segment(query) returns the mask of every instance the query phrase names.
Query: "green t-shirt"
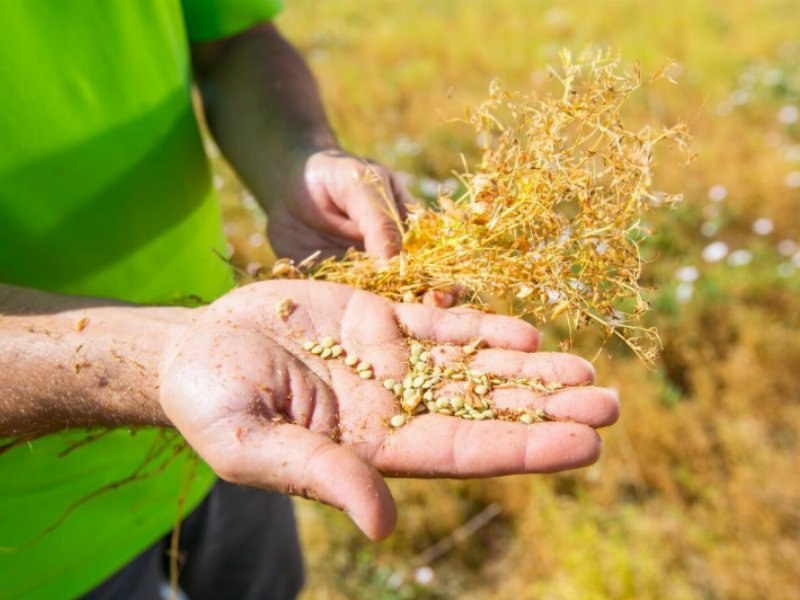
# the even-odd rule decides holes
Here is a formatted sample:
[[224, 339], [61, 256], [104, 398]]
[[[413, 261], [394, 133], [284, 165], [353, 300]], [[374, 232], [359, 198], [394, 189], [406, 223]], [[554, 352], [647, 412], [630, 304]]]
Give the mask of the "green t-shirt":
[[[191, 102], [191, 78], [188, 42], [220, 39], [272, 17], [280, 8], [279, 0], [4, 0], [0, 5], [0, 282], [42, 289], [146, 303], [172, 302], [191, 296], [211, 301], [233, 285], [228, 267], [212, 252], [223, 248], [220, 215]], [[177, 436], [153, 430], [107, 432], [85, 445], [85, 430], [51, 435], [0, 453], [0, 598], [49, 600], [75, 597], [94, 587], [171, 529], [176, 518], [179, 497], [185, 496], [184, 511], [193, 508], [210, 487], [214, 475], [184, 452], [176, 454]]]

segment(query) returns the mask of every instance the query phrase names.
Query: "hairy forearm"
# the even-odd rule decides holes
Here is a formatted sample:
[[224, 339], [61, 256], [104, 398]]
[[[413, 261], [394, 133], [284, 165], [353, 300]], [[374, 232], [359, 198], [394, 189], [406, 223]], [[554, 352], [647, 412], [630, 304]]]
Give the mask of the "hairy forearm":
[[171, 425], [161, 408], [158, 398], [158, 371], [162, 345], [176, 327], [185, 320], [187, 310], [179, 308], [139, 307], [111, 301], [58, 295], [0, 284], [0, 437], [17, 436], [34, 436], [73, 427]]
[[309, 154], [319, 150], [337, 148], [338, 144], [325, 115], [314, 78], [299, 54], [270, 24], [264, 23], [230, 39], [193, 46], [193, 60], [196, 79], [201, 89], [206, 117], [213, 135], [225, 156], [261, 201], [268, 205], [274, 196], [287, 192], [284, 188], [293, 172]]

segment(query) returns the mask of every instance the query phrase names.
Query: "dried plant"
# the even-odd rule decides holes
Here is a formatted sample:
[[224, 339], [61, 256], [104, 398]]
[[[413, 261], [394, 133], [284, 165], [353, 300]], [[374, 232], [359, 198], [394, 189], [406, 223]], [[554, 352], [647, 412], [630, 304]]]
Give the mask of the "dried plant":
[[[458, 176], [466, 190], [456, 197], [441, 191], [437, 207], [413, 209], [406, 224], [402, 253], [387, 262], [379, 262], [364, 253], [351, 249], [343, 259], [327, 259], [310, 269], [308, 262], [300, 266], [304, 276], [343, 283], [402, 301], [421, 301], [426, 291], [459, 289], [462, 302], [486, 310], [497, 310], [543, 322], [564, 315], [572, 331], [592, 324], [600, 327], [607, 336], [617, 335], [646, 362], [651, 362], [660, 346], [656, 330], [638, 325], [648, 306], [639, 283], [642, 263], [638, 246], [647, 233], [641, 216], [654, 207], [670, 205], [680, 200], [680, 195], [655, 192], [652, 188], [653, 149], [660, 141], [673, 140], [684, 150], [688, 134], [683, 123], [667, 128], [626, 129], [619, 114], [624, 103], [643, 82], [638, 68], [628, 75], [619, 75], [619, 59], [602, 52], [586, 51], [576, 59], [563, 50], [560, 70], [549, 70], [562, 89], [559, 96], [541, 96], [505, 93], [495, 81], [490, 85], [490, 99], [467, 112], [465, 121], [474, 126], [483, 144], [481, 162], [473, 171], [466, 166]], [[275, 276], [299, 275], [286, 259], [276, 263]], [[661, 70], [647, 81], [667, 77]]]

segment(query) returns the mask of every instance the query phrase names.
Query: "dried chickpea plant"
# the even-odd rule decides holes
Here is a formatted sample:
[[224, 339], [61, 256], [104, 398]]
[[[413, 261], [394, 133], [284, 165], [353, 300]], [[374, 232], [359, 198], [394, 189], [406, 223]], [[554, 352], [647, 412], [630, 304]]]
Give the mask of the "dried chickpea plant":
[[560, 69], [549, 70], [561, 93], [545, 97], [508, 93], [493, 81], [489, 99], [466, 112], [465, 122], [473, 125], [483, 143], [480, 164], [457, 174], [466, 191], [455, 197], [442, 191], [436, 208], [415, 207], [404, 225], [403, 249], [399, 255], [381, 264], [361, 251], [351, 250], [342, 259], [307, 260], [296, 268], [286, 259], [277, 262], [272, 276], [306, 277], [343, 283], [401, 301], [420, 302], [427, 291], [459, 289], [463, 303], [485, 310], [499, 310], [542, 323], [562, 315], [572, 332], [589, 326], [599, 327], [608, 338], [616, 334], [646, 363], [651, 363], [660, 348], [656, 330], [639, 325], [648, 307], [639, 284], [642, 262], [638, 246], [647, 233], [641, 217], [653, 208], [675, 204], [682, 196], [652, 190], [653, 151], [660, 142], [670, 141], [686, 152], [688, 133], [684, 123], [662, 128], [646, 127], [631, 132], [620, 119], [624, 102], [645, 83], [667, 77], [662, 69], [643, 83], [639, 68], [622, 75], [619, 60], [606, 52], [586, 51], [576, 58], [563, 50]]

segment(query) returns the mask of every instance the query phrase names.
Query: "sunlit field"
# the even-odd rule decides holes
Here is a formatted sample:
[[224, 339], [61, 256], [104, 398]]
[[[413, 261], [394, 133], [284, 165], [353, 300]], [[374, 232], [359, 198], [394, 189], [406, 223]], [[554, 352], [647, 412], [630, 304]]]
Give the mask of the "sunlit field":
[[[600, 384], [618, 388], [624, 404], [621, 422], [603, 433], [604, 454], [595, 466], [568, 474], [475, 481], [395, 481], [391, 484], [401, 510], [397, 533], [381, 544], [368, 543], [342, 513], [301, 500], [297, 503], [308, 568], [307, 598], [555, 598], [784, 599], [800, 595], [800, 98], [800, 3], [586, 2], [291, 0], [277, 24], [305, 55], [317, 77], [332, 120], [345, 147], [398, 169], [418, 198], [433, 200], [440, 185], [452, 185], [453, 171], [478, 151], [473, 130], [450, 120], [463, 115], [464, 106], [486, 99], [489, 82], [497, 77], [506, 89], [544, 93], [555, 90], [545, 71], [564, 47], [578, 51], [590, 45], [618, 50], [631, 69], [638, 60], [645, 75], [675, 58], [670, 74], [678, 83], [658, 82], [639, 91], [630, 101], [625, 118], [634, 124], [689, 122], [696, 159], [688, 166], [670, 152], [657, 156], [658, 189], [685, 193], [684, 203], [651, 218], [652, 237], [643, 250], [652, 311], [645, 321], [659, 328], [664, 349], [650, 370], [621, 345], [609, 344], [595, 361]], [[222, 192], [233, 262], [251, 272], [270, 262], [263, 215], [218, 158], [216, 183]], [[566, 332], [545, 328], [546, 349], [557, 350]], [[597, 340], [585, 339], [573, 349], [591, 358]]]

